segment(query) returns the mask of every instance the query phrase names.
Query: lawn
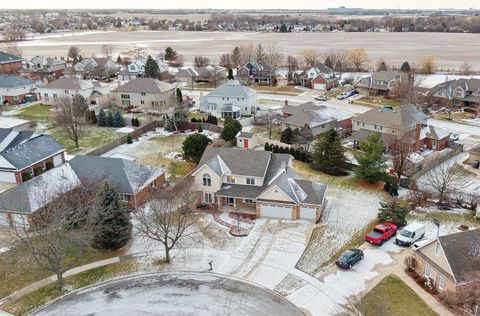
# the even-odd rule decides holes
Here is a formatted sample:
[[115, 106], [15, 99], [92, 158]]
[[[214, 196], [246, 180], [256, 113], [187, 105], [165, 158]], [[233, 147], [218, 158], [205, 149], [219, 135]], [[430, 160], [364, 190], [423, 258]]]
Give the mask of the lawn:
[[54, 113], [51, 111], [52, 107], [48, 105], [36, 104], [34, 105], [28, 106], [23, 108], [19, 110], [17, 115], [16, 116], [20, 118], [29, 120], [46, 121], [53, 121], [54, 119]]
[[[269, 133], [268, 126], [260, 125], [256, 126], [254, 126], [251, 131], [252, 132], [256, 134], [260, 135], [268, 139], [269, 137]], [[273, 140], [280, 141], [281, 133], [281, 127], [279, 126], [273, 126], [272, 135], [271, 139]]]
[[368, 96], [366, 96], [354, 101], [355, 102], [362, 102], [367, 103], [374, 106], [392, 106], [394, 107], [399, 106], [405, 102], [393, 99], [387, 99], [383, 97], [378, 96], [374, 97]]
[[480, 220], [474, 217], [473, 213], [458, 213], [447, 211], [439, 211], [437, 212], [423, 212], [421, 213], [417, 212], [413, 212], [408, 215], [407, 220], [413, 219], [421, 221], [432, 221], [435, 219], [443, 223], [454, 223], [465, 224], [472, 227], [480, 228]]
[[100, 147], [109, 143], [125, 134], [116, 132], [115, 128], [92, 126], [88, 126], [88, 130], [86, 135], [80, 139], [80, 148], [76, 148], [74, 143], [66, 134], [61, 127], [57, 127], [48, 131], [49, 134], [53, 137], [65, 148], [68, 153], [84, 153], [90, 150]]
[[403, 316], [414, 316], [418, 315], [427, 316], [433, 316], [438, 315], [421, 298], [397, 276], [391, 275], [386, 277], [381, 281], [356, 304], [357, 309], [364, 315], [380, 315]]
[[261, 93], [280, 94], [298, 95], [305, 92], [305, 90], [299, 89], [294, 86], [289, 85], [275, 86], [255, 85], [250, 86], [250, 87]]
[[[112, 278], [127, 275], [136, 272], [136, 265], [131, 261], [124, 261], [86, 271], [70, 277], [65, 278], [65, 284], [73, 289], [77, 289], [99, 283]], [[65, 294], [57, 289], [55, 282], [31, 293], [21, 297], [19, 299], [9, 302], [3, 306], [3, 309], [16, 315], [25, 315], [55, 299]]]
[[[208, 117], [208, 114], [198, 113], [189, 112], [187, 117], [188, 121], [191, 121], [192, 118], [194, 118], [198, 120], [205, 119], [205, 121]], [[219, 118], [217, 118], [217, 120], [219, 125], [223, 125], [224, 121], [223, 119]]]
[[[7, 296], [15, 291], [25, 287], [35, 282], [43, 279], [52, 275], [54, 273], [39, 268], [35, 264], [32, 257], [25, 253], [21, 253], [20, 249], [14, 248], [6, 252], [0, 254], [0, 281], [0, 299]], [[91, 249], [88, 249], [76, 266], [78, 266], [118, 256], [123, 254], [123, 250], [111, 251], [103, 251]]]

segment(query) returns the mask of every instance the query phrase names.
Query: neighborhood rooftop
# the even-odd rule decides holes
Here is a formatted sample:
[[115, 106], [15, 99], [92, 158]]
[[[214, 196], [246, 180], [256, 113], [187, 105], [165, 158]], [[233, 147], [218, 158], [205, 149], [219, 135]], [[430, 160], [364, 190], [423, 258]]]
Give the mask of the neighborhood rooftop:
[[406, 104], [400, 106], [393, 109], [382, 108], [378, 108], [372, 109], [353, 118], [354, 121], [358, 121], [382, 126], [387, 126], [394, 129], [403, 129], [407, 127], [413, 126], [418, 123], [426, 122], [427, 116], [422, 112], [417, 109], [415, 105], [410, 104]]
[[174, 85], [161, 81], [157, 79], [149, 78], [137, 78], [113, 90], [115, 92], [123, 92], [140, 93], [144, 92], [145, 93], [162, 93], [174, 89], [175, 87]]

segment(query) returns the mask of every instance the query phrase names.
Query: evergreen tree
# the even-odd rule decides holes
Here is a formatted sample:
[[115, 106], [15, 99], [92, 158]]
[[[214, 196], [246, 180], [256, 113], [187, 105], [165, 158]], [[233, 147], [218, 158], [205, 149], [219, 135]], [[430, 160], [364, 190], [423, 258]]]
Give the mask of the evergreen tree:
[[377, 216], [379, 221], [383, 222], [387, 221], [392, 222], [398, 226], [403, 226], [407, 223], [406, 218], [409, 212], [409, 210], [407, 206], [399, 200], [394, 198], [387, 202], [380, 202], [381, 208], [380, 206], [379, 212]]
[[340, 138], [337, 132], [332, 128], [320, 139], [316, 142], [312, 158], [312, 168], [326, 173], [332, 175], [345, 175], [347, 170], [349, 169], [349, 165], [344, 153], [344, 150], [341, 144]]
[[408, 62], [406, 60], [401, 66], [400, 70], [403, 72], [408, 73], [411, 71], [411, 68]]
[[334, 66], [333, 63], [330, 58], [331, 57], [327, 56], [324, 62], [325, 66], [330, 67], [328, 68], [334, 69], [335, 64]]
[[103, 108], [101, 108], [99, 112], [97, 120], [97, 124], [100, 126], [106, 126], [106, 116], [105, 112]]
[[264, 151], [270, 151], [270, 146], [268, 142], [267, 141], [264, 145]]
[[256, 49], [255, 56], [255, 60], [258, 61], [262, 61], [266, 56], [265, 52], [262, 45], [259, 43]]
[[228, 70], [228, 80], [233, 80], [234, 78], [233, 71], [230, 67]]
[[387, 71], [388, 69], [388, 68], [387, 64], [383, 61], [381, 61], [378, 66], [377, 72], [378, 71]]
[[122, 59], [120, 55], [118, 55], [117, 59], [117, 63], [120, 64], [124, 63], [123, 62]]
[[235, 138], [238, 133], [242, 130], [242, 126], [240, 122], [231, 118], [227, 118], [224, 123], [224, 127], [220, 136], [220, 137], [226, 141], [229, 141]]
[[177, 105], [182, 105], [183, 103], [183, 97], [182, 92], [180, 88], [177, 88], [176, 91], [176, 99]]
[[96, 196], [92, 218], [93, 225], [96, 229], [94, 231], [92, 241], [93, 246], [97, 248], [113, 250], [123, 247], [127, 243], [131, 236], [132, 228], [129, 213], [121, 204], [120, 196], [114, 187], [107, 181], [101, 184], [97, 193]]
[[280, 32], [287, 32], [289, 31], [285, 23], [283, 23], [280, 27]]
[[132, 144], [133, 143], [133, 139], [131, 134], [128, 134], [127, 137], [127, 144]]
[[165, 49], [165, 53], [164, 56], [165, 60], [170, 61], [171, 61], [175, 60], [176, 56], [176, 51], [173, 50], [172, 47], [168, 47]]
[[200, 160], [206, 148], [211, 140], [206, 136], [202, 134], [196, 133], [187, 136], [182, 145], [184, 159], [189, 162], [198, 163]]
[[124, 125], [124, 119], [120, 111], [117, 110], [114, 115], [114, 119], [113, 124], [114, 127], [123, 127]]
[[85, 116], [86, 119], [89, 111], [87, 101], [83, 96], [77, 93], [72, 97], [72, 106], [75, 113], [80, 113]]
[[94, 110], [90, 110], [92, 111], [88, 111], [86, 120], [87, 120], [88, 123], [93, 124], [97, 124], [97, 117]]
[[[236, 46], [234, 48], [230, 57], [232, 66], [235, 68], [239, 67], [240, 65], [241, 57], [241, 53], [240, 48]], [[233, 78], [233, 71], [232, 73], [232, 80]]]
[[152, 78], [154, 78], [158, 77], [159, 69], [159, 67], [157, 63], [152, 57], [153, 56], [148, 55], [147, 60], [145, 64], [145, 77]]
[[293, 130], [289, 127], [288, 127], [283, 131], [282, 131], [280, 140], [282, 143], [291, 144], [293, 143]]
[[115, 122], [114, 116], [112, 112], [113, 111], [108, 111], [106, 117], [106, 122], [105, 126], [111, 127], [114, 126], [114, 120]]
[[384, 145], [379, 132], [376, 132], [369, 135], [366, 141], [360, 143], [360, 152], [353, 153], [359, 165], [354, 170], [357, 177], [371, 183], [384, 179], [386, 172], [385, 173], [386, 165], [386, 159], [382, 154]]

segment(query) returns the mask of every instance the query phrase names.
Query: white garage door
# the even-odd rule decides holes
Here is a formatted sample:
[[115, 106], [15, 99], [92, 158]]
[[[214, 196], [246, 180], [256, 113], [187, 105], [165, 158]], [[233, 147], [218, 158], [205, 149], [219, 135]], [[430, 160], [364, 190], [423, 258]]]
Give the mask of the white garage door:
[[55, 167], [61, 165], [63, 162], [61, 153], [60, 155], [58, 155], [53, 158], [53, 162]]
[[316, 220], [316, 210], [315, 208], [301, 207], [300, 208], [300, 219], [303, 219]]
[[15, 174], [12, 172], [8, 172], [0, 171], [0, 182], [12, 183], [16, 183], [16, 181]]
[[325, 84], [315, 83], [314, 85], [314, 89], [317, 90], [326, 90], [326, 86]]
[[292, 207], [286, 207], [273, 205], [265, 204], [261, 204], [260, 211], [260, 216], [263, 217], [283, 218], [288, 219], [292, 219]]
[[0, 212], [0, 226], [10, 226], [9, 222], [8, 221], [7, 214], [2, 212]]

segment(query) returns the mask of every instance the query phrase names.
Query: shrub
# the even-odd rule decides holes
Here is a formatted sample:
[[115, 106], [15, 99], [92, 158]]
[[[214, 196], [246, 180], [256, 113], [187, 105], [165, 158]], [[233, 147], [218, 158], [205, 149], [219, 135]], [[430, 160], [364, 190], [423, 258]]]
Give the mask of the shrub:
[[416, 259], [412, 256], [409, 256], [404, 259], [404, 263], [406, 267], [409, 272], [415, 271], [415, 268], [417, 265]]
[[132, 136], [133, 135], [129, 134], [127, 136], [127, 144], [132, 144], [133, 142]]
[[198, 125], [198, 132], [201, 133], [203, 132], [203, 126], [200, 122]]
[[25, 182], [31, 179], [32, 178], [31, 174], [27, 172], [28, 173], [22, 173], [22, 182]]
[[43, 173], [43, 169], [41, 167], [37, 167], [33, 169], [34, 172], [34, 176], [37, 176]]
[[50, 170], [50, 169], [54, 168], [54, 166], [53, 162], [49, 161], [47, 162], [46, 163], [46, 170]]
[[270, 146], [268, 142], [266, 142], [264, 146], [264, 150], [266, 151], [270, 151]]
[[274, 145], [272, 151], [274, 153], [278, 153], [279, 151], [279, 146], [278, 145]]

